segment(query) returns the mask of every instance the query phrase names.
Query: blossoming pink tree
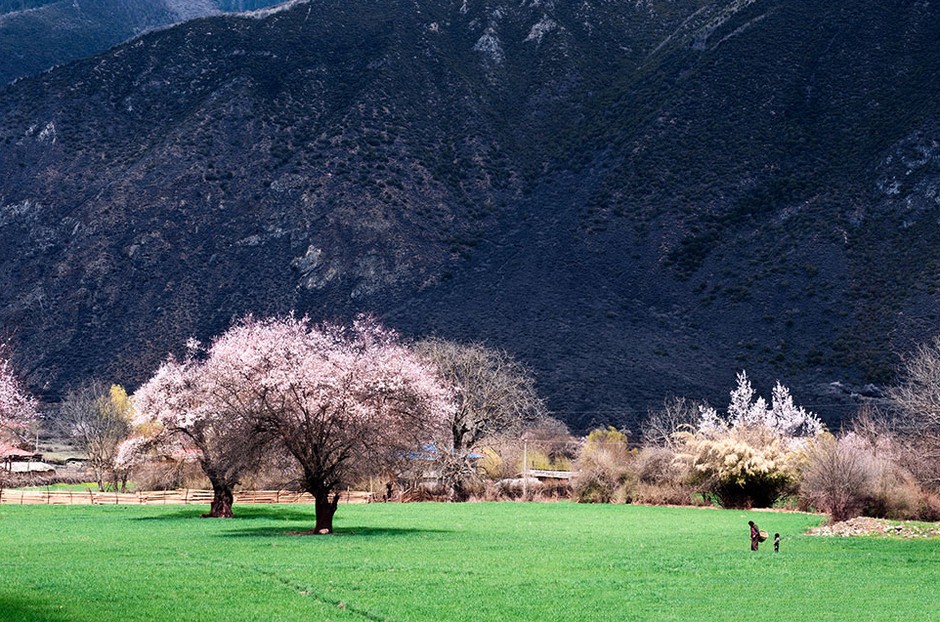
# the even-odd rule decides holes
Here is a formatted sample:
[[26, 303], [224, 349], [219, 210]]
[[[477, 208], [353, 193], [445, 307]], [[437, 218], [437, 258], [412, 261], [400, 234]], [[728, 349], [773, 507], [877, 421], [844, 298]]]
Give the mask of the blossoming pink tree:
[[29, 424], [36, 420], [38, 416], [37, 406], [34, 398], [29, 395], [16, 376], [12, 366], [8, 360], [0, 357], [0, 440], [6, 437], [15, 442], [20, 441], [25, 437]]
[[181, 363], [171, 360], [164, 364], [153, 378], [135, 394], [135, 408], [178, 438], [185, 438], [203, 452], [202, 466], [213, 485], [220, 508], [231, 504], [231, 489], [240, 474], [257, 462], [260, 450], [269, 439], [276, 439], [299, 464], [303, 487], [315, 497], [316, 533], [331, 533], [340, 490], [364, 472], [376, 472], [436, 436], [452, 410], [451, 393], [437, 378], [431, 367], [398, 341], [397, 334], [362, 316], [350, 327], [333, 324], [312, 325], [308, 319], [287, 318], [259, 320], [250, 317], [238, 322], [214, 341], [200, 360], [192, 357]]
[[209, 356], [240, 370], [239, 400], [252, 404], [251, 415], [263, 429], [275, 435], [300, 466], [302, 486], [315, 497], [315, 533], [331, 533], [341, 489], [367, 472], [375, 473], [439, 435], [452, 410], [452, 395], [430, 366], [399, 341], [398, 335], [362, 315], [350, 327], [327, 323], [315, 326], [306, 319], [285, 318], [241, 321], [213, 343]]
[[208, 517], [225, 518], [232, 517], [233, 489], [244, 475], [259, 464], [269, 436], [259, 429], [257, 416], [259, 407], [243, 389], [252, 378], [250, 371], [211, 348], [205, 359], [198, 359], [194, 342], [189, 357], [182, 362], [169, 358], [148, 382], [138, 389], [133, 398], [137, 414], [134, 424], [140, 432], [123, 445], [119, 454], [119, 462], [126, 467], [140, 461], [142, 455], [152, 452], [168, 454], [180, 450], [195, 450], [200, 466], [212, 485], [214, 495]]

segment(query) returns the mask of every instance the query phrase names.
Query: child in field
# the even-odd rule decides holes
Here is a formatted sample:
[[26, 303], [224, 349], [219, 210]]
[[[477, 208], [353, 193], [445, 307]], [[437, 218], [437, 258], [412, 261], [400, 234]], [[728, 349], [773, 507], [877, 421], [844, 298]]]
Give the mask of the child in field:
[[774, 552], [779, 552], [780, 538], [780, 534], [775, 532], [774, 537]]

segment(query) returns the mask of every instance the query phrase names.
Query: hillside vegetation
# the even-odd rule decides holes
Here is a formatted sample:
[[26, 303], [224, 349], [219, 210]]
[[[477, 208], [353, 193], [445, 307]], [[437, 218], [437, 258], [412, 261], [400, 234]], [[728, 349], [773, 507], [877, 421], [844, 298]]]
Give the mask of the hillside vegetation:
[[578, 430], [595, 423], [631, 424], [670, 393], [718, 402], [737, 371], [746, 367], [763, 391], [779, 379], [832, 423], [853, 409], [847, 390], [891, 380], [898, 355], [936, 331], [940, 156], [935, 85], [940, 67], [940, 20], [936, 3], [888, 1], [679, 0], [675, 2], [556, 2], [312, 0], [259, 19], [213, 17], [145, 35], [102, 55], [0, 89], [0, 320], [33, 387], [53, 400], [69, 385], [92, 374], [134, 387], [175, 344], [220, 333], [235, 315], [297, 311], [325, 319], [371, 310], [407, 335], [485, 340], [515, 353], [534, 369], [551, 407]]
[[15, 79], [38, 74], [55, 66], [99, 53], [142, 33], [192, 19], [228, 12], [252, 11], [277, 4], [279, 0], [0, 0], [0, 84], [7, 84]]

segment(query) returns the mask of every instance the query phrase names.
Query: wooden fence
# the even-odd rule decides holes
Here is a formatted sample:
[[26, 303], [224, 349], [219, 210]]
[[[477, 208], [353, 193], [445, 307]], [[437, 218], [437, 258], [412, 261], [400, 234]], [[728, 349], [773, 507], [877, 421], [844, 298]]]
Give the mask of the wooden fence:
[[[0, 491], [0, 504], [22, 504], [71, 505], [75, 504], [112, 505], [167, 505], [210, 504], [214, 495], [211, 490], [201, 490], [185, 489], [166, 491], [150, 491], [126, 493], [101, 492], [89, 489], [85, 491], [51, 490], [28, 490], [6, 489]], [[234, 493], [234, 504], [313, 504], [315, 499], [309, 493], [290, 491], [276, 490], [272, 491], [240, 491]], [[341, 494], [340, 503], [369, 503], [374, 500], [372, 493], [357, 491], [346, 491]]]

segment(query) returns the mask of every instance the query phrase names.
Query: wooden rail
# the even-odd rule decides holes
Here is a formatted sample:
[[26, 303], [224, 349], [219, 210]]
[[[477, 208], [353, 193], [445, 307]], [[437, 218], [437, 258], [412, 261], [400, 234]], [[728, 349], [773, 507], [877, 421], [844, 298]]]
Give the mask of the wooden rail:
[[[213, 496], [212, 490], [184, 489], [165, 491], [148, 491], [129, 493], [100, 492], [89, 489], [85, 491], [51, 490], [27, 490], [5, 489], [0, 491], [0, 504], [33, 505], [37, 504], [54, 505], [171, 505], [210, 504]], [[309, 493], [292, 491], [275, 490], [271, 491], [239, 491], [234, 494], [234, 504], [313, 504], [315, 499]], [[357, 491], [346, 491], [341, 494], [340, 503], [369, 503], [374, 500], [372, 493]]]

